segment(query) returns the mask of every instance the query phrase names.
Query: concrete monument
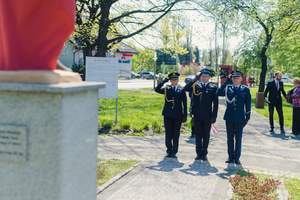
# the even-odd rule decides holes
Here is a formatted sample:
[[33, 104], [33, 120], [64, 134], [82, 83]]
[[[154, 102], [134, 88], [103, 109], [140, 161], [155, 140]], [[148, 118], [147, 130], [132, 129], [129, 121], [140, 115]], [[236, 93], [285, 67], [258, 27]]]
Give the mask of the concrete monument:
[[39, 0], [11, 1], [0, 1], [0, 110], [1, 114], [0, 123], [0, 199], [7, 200], [96, 200], [96, 154], [97, 126], [98, 122], [97, 115], [97, 103], [98, 89], [105, 86], [100, 83], [82, 83], [79, 74], [64, 71], [56, 70], [57, 60], [63, 44], [67, 39], [73, 30], [75, 15], [75, 2], [71, 0], [59, 0], [43, 1]]

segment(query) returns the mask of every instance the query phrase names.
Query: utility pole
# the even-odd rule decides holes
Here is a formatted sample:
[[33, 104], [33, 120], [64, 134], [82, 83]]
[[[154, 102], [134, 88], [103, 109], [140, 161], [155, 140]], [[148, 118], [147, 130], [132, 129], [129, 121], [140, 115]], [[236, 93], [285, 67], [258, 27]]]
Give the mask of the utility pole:
[[222, 64], [227, 64], [225, 63], [226, 61], [226, 22], [223, 22], [222, 25], [222, 35], [223, 39], [222, 44]]
[[218, 59], [219, 55], [218, 50], [218, 42], [217, 37], [218, 31], [217, 33], [218, 25], [218, 21], [219, 20], [215, 19], [215, 71], [217, 71], [218, 67]]

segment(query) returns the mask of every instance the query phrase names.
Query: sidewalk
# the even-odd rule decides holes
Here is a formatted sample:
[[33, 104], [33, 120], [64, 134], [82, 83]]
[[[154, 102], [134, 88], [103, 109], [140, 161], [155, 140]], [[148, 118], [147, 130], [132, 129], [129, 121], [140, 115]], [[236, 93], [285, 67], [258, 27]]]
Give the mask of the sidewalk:
[[[228, 198], [228, 178], [234, 171], [228, 171], [224, 162], [227, 158], [226, 138], [225, 125], [222, 119], [224, 110], [224, 106], [220, 106], [219, 118], [216, 124], [220, 133], [212, 134], [208, 155], [209, 163], [194, 162], [195, 152], [194, 141], [190, 141], [186, 136], [181, 138], [178, 156], [178, 160], [168, 159], [164, 159], [165, 153], [164, 136], [144, 137], [100, 137], [98, 149], [99, 157], [106, 159], [116, 158], [121, 159], [135, 159], [141, 161], [141, 165], [122, 179], [100, 194], [98, 195], [98, 199], [105, 200], [177, 200], [187, 199], [191, 200], [210, 199], [214, 200], [219, 198], [223, 200]], [[280, 175], [300, 177], [300, 138], [288, 136], [284, 137], [280, 135], [271, 136], [268, 132], [269, 128], [266, 118], [254, 113], [250, 123], [246, 128], [243, 138], [243, 150], [241, 160], [245, 169]]]

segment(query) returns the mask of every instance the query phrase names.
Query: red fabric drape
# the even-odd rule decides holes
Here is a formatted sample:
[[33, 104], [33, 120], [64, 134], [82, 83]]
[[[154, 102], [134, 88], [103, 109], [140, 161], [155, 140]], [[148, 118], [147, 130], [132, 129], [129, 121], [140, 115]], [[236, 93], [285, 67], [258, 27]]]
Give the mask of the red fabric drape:
[[54, 70], [56, 67], [56, 63], [59, 55], [64, 43], [72, 32], [74, 28], [75, 10], [75, 4], [74, 0], [0, 0], [0, 70]]

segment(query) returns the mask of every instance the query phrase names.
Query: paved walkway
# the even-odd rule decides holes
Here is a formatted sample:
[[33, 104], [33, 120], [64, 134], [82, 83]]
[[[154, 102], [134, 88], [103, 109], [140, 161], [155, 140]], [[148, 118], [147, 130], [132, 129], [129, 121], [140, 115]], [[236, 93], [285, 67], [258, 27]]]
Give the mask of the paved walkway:
[[[119, 137], [115, 136], [107, 137], [100, 137], [99, 144], [99, 157], [106, 159], [114, 158], [125, 159], [136, 159], [141, 161], [141, 165], [126, 176], [98, 195], [98, 199], [105, 200], [182, 200], [186, 199], [193, 200], [199, 200], [203, 199], [208, 200], [227, 199], [228, 195], [228, 177], [235, 171], [231, 168], [227, 167], [224, 162], [227, 158], [225, 125], [222, 116], [225, 108], [221, 105], [219, 118], [216, 124], [218, 128], [219, 132], [212, 135], [208, 154], [209, 163], [194, 162], [195, 153], [194, 141], [190, 141], [187, 136], [181, 137], [178, 160], [170, 159], [164, 159], [165, 153], [164, 140], [164, 136], [144, 137]], [[253, 114], [251, 121], [245, 130], [243, 141], [243, 150], [241, 160], [245, 169], [248, 169], [278, 175], [295, 176], [300, 178], [300, 138], [296, 138], [289, 135], [285, 136], [279, 135], [269, 135], [267, 119], [257, 114]]]

